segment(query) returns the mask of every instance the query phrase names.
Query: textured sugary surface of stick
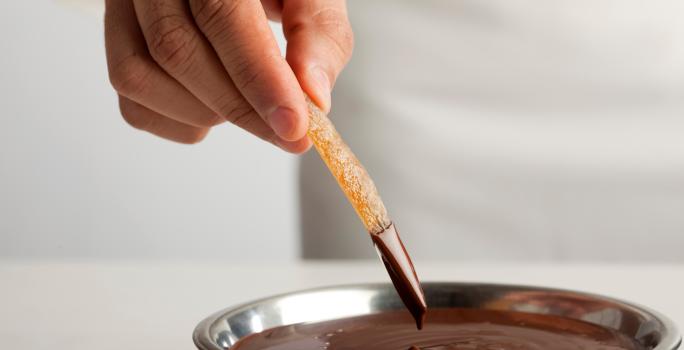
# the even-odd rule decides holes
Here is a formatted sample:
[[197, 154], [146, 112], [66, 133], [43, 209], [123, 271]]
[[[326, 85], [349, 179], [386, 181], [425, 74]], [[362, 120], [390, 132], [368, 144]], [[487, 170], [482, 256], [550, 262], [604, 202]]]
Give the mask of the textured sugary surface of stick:
[[380, 233], [391, 224], [387, 211], [372, 180], [366, 170], [343, 140], [328, 117], [307, 97], [310, 123], [307, 134], [312, 141], [315, 148], [336, 180], [368, 231], [375, 234]]

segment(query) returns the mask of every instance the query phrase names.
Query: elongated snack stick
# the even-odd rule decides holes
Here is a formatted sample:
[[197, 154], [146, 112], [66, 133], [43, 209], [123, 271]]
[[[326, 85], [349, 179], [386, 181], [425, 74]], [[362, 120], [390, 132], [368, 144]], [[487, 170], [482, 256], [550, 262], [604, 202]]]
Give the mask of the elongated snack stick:
[[426, 304], [420, 283], [412, 262], [400, 238], [395, 225], [391, 220], [374, 184], [368, 173], [341, 137], [328, 117], [307, 97], [310, 125], [307, 133], [319, 154], [336, 180], [368, 231], [381, 259], [385, 266], [400, 297], [415, 319], [417, 328], [421, 330], [426, 312]]
[[330, 120], [321, 109], [317, 106], [307, 97], [310, 125], [307, 133], [317, 151], [336, 180], [368, 231], [376, 234], [382, 232], [390, 226], [391, 222], [386, 209], [372, 180], [366, 170], [339, 134]]

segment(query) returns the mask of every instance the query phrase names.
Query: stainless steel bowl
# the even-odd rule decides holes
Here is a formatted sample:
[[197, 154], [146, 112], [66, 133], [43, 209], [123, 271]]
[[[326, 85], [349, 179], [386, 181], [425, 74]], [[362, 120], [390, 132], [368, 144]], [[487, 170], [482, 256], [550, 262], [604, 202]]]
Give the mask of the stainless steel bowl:
[[[564, 290], [508, 285], [453, 283], [422, 283], [429, 307], [452, 307], [518, 311], [539, 314], [555, 315], [581, 320], [616, 330], [655, 350], [674, 350], [679, 348], [681, 338], [674, 324], [664, 316], [647, 308], [630, 303], [602, 296]], [[203, 320], [195, 329], [192, 339], [200, 350], [216, 350], [229, 349], [241, 338], [270, 328], [305, 322], [314, 322], [368, 314], [405, 308], [391, 284], [364, 284], [358, 285], [328, 287], [285, 294], [264, 299], [221, 311]]]

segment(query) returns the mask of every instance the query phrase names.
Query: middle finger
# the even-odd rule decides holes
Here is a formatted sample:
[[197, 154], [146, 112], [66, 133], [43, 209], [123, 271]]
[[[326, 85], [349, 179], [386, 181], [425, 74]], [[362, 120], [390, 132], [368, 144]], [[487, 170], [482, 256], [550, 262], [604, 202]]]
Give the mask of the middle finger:
[[212, 48], [195, 25], [186, 2], [182, 0], [134, 0], [135, 10], [151, 55], [164, 70], [177, 80], [202, 102], [218, 114], [237, 125], [244, 128], [262, 138], [269, 140], [273, 139], [273, 131], [265, 123], [238, 91]]

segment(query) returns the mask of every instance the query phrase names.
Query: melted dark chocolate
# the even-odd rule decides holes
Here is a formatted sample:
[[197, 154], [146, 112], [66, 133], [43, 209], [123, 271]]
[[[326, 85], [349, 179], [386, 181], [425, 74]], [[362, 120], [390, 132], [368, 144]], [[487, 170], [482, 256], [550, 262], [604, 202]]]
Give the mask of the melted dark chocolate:
[[411, 260], [405, 248], [393, 223], [382, 232], [370, 235], [400, 297], [414, 318], [418, 329], [422, 329], [426, 311], [426, 304], [423, 291]]
[[643, 346], [626, 336], [613, 330], [581, 321], [561, 317], [514, 312], [470, 309], [431, 309], [422, 332], [416, 330], [408, 313], [396, 311], [324, 322], [294, 325], [275, 328], [241, 339], [232, 349], [239, 350], [355, 350], [362, 349], [385, 350], [456, 350], [460, 349], [481, 350], [646, 350]]

